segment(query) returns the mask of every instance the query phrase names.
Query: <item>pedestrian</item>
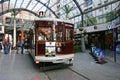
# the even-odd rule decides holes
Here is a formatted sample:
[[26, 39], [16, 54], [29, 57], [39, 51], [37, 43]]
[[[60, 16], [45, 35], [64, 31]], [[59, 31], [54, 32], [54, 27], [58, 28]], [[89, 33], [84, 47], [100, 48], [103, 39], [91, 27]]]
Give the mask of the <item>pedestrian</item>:
[[9, 37], [7, 38], [8, 46], [8, 53], [10, 53], [11, 45]]
[[24, 40], [21, 40], [21, 54], [23, 54], [24, 50]]
[[9, 53], [9, 50], [10, 44], [8, 40], [5, 40], [3, 44], [4, 48], [4, 53], [7, 54]]
[[0, 43], [0, 53], [2, 49], [2, 43]]
[[16, 46], [17, 54], [18, 54], [20, 46], [21, 46], [20, 41], [18, 39]]
[[7, 37], [7, 41], [8, 49], [8, 53], [10, 53], [11, 44], [10, 41], [9, 37]]

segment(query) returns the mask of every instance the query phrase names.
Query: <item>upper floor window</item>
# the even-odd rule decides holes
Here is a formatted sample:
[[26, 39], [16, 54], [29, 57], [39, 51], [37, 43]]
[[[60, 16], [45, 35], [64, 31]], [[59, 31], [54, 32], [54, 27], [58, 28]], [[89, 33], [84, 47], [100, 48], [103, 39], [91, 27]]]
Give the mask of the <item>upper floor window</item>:
[[85, 0], [86, 4], [86, 6], [88, 6], [92, 4], [92, 0]]
[[109, 0], [105, 0], [104, 3], [107, 3], [108, 1]]
[[88, 12], [90, 13], [87, 13], [87, 16], [91, 17], [92, 15], [93, 17], [92, 12]]

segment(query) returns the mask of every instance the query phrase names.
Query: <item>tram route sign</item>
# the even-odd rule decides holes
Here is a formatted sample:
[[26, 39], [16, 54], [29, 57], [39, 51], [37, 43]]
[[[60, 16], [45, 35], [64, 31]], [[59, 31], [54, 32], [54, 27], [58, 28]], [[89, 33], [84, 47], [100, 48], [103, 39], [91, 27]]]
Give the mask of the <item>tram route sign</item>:
[[45, 47], [45, 55], [48, 56], [55, 56], [56, 53], [55, 48], [55, 42], [46, 42]]

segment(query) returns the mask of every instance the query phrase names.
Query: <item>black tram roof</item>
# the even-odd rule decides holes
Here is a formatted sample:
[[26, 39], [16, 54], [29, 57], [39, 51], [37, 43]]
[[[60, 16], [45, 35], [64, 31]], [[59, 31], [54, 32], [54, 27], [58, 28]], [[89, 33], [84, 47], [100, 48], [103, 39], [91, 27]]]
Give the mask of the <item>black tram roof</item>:
[[73, 22], [69, 20], [65, 20], [56, 18], [38, 18], [34, 21], [53, 21], [54, 23], [58, 22], [62, 22], [70, 24], [75, 24]]

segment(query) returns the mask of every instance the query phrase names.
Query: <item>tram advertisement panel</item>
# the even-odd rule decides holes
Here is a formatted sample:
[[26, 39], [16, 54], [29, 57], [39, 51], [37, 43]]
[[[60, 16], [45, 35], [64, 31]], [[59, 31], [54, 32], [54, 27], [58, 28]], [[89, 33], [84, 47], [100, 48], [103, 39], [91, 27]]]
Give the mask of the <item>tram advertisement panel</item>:
[[45, 56], [55, 56], [56, 53], [55, 48], [55, 42], [46, 42], [45, 45]]

